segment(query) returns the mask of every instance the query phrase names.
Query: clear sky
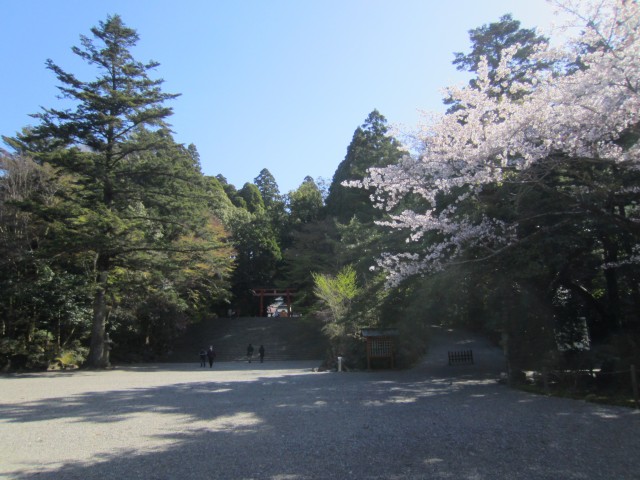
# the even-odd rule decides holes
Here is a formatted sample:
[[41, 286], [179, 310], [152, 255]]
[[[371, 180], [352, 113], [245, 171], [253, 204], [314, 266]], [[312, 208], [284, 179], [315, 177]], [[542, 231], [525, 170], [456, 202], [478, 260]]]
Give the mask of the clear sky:
[[41, 106], [59, 107], [55, 76], [44, 67], [47, 58], [84, 80], [82, 63], [70, 50], [108, 15], [119, 14], [127, 26], [136, 29], [141, 39], [133, 53], [138, 61], [156, 60], [161, 64], [152, 78], [164, 78], [164, 92], [183, 94], [170, 103], [175, 113], [170, 119], [177, 142], [197, 145], [205, 175], [221, 174], [239, 188], [256, 177], [263, 168], [269, 168], [283, 193], [296, 189], [307, 175], [331, 180], [356, 129], [373, 109], [378, 109], [392, 124], [410, 128], [418, 123], [420, 110], [442, 111], [442, 87], [465, 82], [465, 77], [452, 66], [453, 52], [470, 50], [468, 30], [496, 21], [509, 12], [527, 28], [536, 27], [544, 34], [553, 21], [554, 7], [543, 0], [99, 0], [0, 0], [0, 135], [11, 136], [34, 121], [28, 114], [38, 112]]

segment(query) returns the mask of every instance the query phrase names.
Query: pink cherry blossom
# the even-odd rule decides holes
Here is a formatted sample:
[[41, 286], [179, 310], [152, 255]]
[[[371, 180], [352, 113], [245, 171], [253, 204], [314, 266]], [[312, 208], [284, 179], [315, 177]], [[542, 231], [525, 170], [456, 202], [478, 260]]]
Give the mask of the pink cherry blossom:
[[[583, 25], [579, 34], [558, 48], [548, 47], [535, 53], [542, 59], [562, 60], [569, 64], [579, 56], [584, 69], [559, 75], [546, 70], [529, 70], [526, 82], [512, 84], [509, 91], [526, 94], [514, 96], [497, 96], [485, 61], [479, 67], [476, 88], [451, 88], [446, 92], [465, 108], [420, 125], [413, 138], [412, 151], [399, 164], [381, 168], [371, 168], [363, 182], [348, 182], [349, 186], [369, 188], [374, 205], [389, 212], [389, 219], [378, 223], [386, 227], [407, 231], [407, 244], [420, 245], [420, 249], [408, 248], [406, 252], [388, 252], [378, 260], [378, 266], [386, 270], [389, 285], [395, 285], [410, 276], [440, 269], [458, 258], [468, 247], [483, 247], [490, 255], [517, 240], [517, 227], [493, 218], [470, 218], [459, 208], [462, 203], [476, 196], [488, 185], [501, 184], [513, 171], [522, 171], [560, 154], [582, 161], [597, 159], [625, 168], [640, 168], [640, 146], [637, 140], [640, 121], [640, 8], [635, 0], [606, 0], [591, 2], [580, 1], [561, 2], [558, 6], [573, 14], [573, 23]], [[429, 207], [423, 211], [397, 211], [401, 201], [409, 195], [419, 195]], [[498, 82], [509, 77], [515, 47], [502, 52], [502, 59], [496, 71]], [[621, 134], [636, 131], [635, 141], [621, 145]], [[444, 194], [449, 199], [446, 205], [437, 204]], [[436, 240], [424, 242], [425, 237]]]

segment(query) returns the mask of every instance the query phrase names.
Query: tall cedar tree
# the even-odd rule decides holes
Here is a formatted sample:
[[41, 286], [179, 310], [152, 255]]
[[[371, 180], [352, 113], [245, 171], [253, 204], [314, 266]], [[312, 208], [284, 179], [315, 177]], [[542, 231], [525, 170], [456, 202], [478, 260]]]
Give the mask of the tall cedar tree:
[[275, 179], [271, 173], [267, 168], [263, 168], [253, 182], [258, 188], [262, 196], [264, 204], [267, 209], [271, 209], [276, 205], [283, 202], [282, 196], [280, 193], [278, 185]]
[[[81, 47], [73, 47], [73, 52], [99, 72], [95, 80], [86, 82], [65, 71], [52, 61], [47, 61], [47, 68], [56, 74], [63, 97], [75, 104], [75, 108], [63, 110], [45, 109], [35, 116], [42, 123], [23, 139], [26, 144], [37, 145], [46, 138], [49, 149], [31, 153], [77, 178], [77, 195], [69, 205], [76, 205], [60, 221], [72, 249], [93, 254], [95, 281], [91, 343], [87, 362], [89, 367], [106, 367], [109, 363], [109, 348], [106, 335], [110, 274], [128, 256], [167, 248], [168, 242], [179, 239], [184, 233], [174, 211], [177, 202], [177, 179], [181, 177], [197, 178], [198, 167], [191, 164], [188, 154], [178, 161], [151, 161], [157, 154], [176, 147], [171, 138], [165, 119], [172, 114], [172, 109], [164, 106], [164, 102], [179, 95], [161, 92], [162, 79], [150, 79], [148, 72], [158, 66], [157, 62], [142, 63], [134, 59], [130, 51], [139, 40], [136, 31], [126, 26], [117, 14], [91, 29], [94, 38], [81, 36]], [[167, 231], [158, 232], [171, 224]]]
[[257, 187], [261, 193], [266, 211], [271, 223], [272, 228], [278, 239], [278, 243], [281, 249], [287, 248], [290, 243], [290, 233], [287, 227], [288, 219], [288, 215], [285, 206], [285, 197], [280, 193], [278, 185], [275, 179], [271, 173], [267, 168], [263, 168], [253, 182]]
[[370, 193], [364, 189], [356, 189], [343, 186], [341, 182], [357, 180], [362, 180], [367, 174], [367, 169], [374, 167], [384, 167], [397, 163], [403, 155], [399, 142], [388, 134], [387, 119], [375, 109], [368, 116], [363, 125], [356, 129], [344, 160], [339, 165], [334, 175], [326, 202], [327, 211], [342, 223], [348, 223], [355, 215], [360, 221], [367, 222], [381, 218], [382, 214], [380, 210], [375, 210], [369, 197]]
[[302, 224], [306, 224], [317, 221], [323, 216], [322, 208], [323, 206], [322, 195], [316, 183], [310, 176], [306, 176], [297, 190], [290, 192], [289, 196], [290, 218], [290, 224], [294, 229]]

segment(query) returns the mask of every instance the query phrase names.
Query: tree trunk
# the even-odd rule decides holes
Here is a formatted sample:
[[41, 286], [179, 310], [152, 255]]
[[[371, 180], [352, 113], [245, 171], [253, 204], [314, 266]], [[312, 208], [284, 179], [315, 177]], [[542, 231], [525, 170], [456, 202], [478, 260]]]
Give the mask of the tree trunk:
[[[637, 270], [634, 268], [627, 272], [631, 299], [633, 306], [631, 315], [628, 314], [631, 312], [624, 312], [627, 314], [625, 320], [631, 321], [637, 325], [640, 321], [640, 280], [638, 279]], [[634, 257], [633, 243], [628, 235], [623, 236], [623, 247], [625, 252], [628, 257]], [[619, 215], [623, 218], [627, 218], [627, 217], [624, 205], [619, 205], [618, 208]]]
[[[607, 308], [609, 315], [609, 333], [616, 330], [619, 326], [620, 316], [621, 310], [617, 271], [616, 267], [610, 268], [604, 267], [604, 273], [607, 296]], [[618, 260], [618, 250], [616, 242], [604, 237], [602, 241], [604, 252], [604, 264], [611, 263], [615, 264]]]
[[107, 267], [108, 261], [99, 254], [96, 264], [98, 270], [96, 280], [96, 288], [93, 306], [93, 316], [91, 340], [87, 363], [90, 368], [105, 368], [109, 366], [109, 349], [105, 340], [107, 311], [107, 291], [108, 269]]

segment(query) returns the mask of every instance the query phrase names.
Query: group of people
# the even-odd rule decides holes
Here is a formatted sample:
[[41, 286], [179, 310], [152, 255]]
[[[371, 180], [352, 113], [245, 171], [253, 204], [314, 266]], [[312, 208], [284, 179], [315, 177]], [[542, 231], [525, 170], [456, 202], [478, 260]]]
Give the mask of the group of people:
[[210, 368], [212, 368], [216, 355], [212, 345], [206, 350], [202, 348], [199, 355], [200, 357], [200, 367], [205, 367], [208, 360]]
[[[209, 348], [205, 350], [204, 348], [200, 350], [199, 357], [200, 355], [200, 367], [205, 368], [208, 361], [210, 369], [212, 368], [216, 355], [213, 346], [209, 346]], [[248, 362], [251, 363], [254, 352], [254, 346], [250, 343], [247, 348], [247, 354]], [[265, 348], [261, 344], [258, 350], [259, 355], [260, 363], [263, 363], [265, 354]]]

